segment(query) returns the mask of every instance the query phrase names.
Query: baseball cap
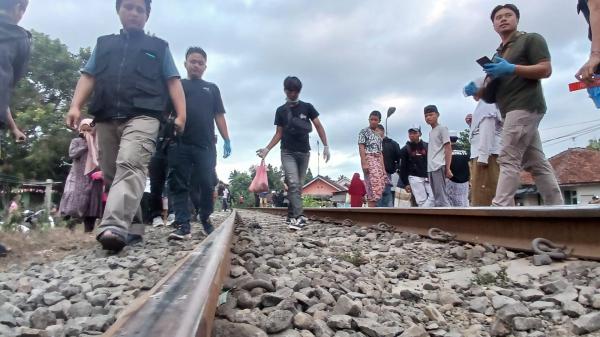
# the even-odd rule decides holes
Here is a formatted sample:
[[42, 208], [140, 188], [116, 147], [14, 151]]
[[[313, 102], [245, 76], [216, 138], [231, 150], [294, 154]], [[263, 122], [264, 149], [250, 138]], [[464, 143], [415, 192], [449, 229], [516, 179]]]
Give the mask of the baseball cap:
[[439, 114], [439, 112], [436, 106], [434, 105], [427, 105], [424, 109], [424, 113], [434, 112], [438, 112]]
[[414, 124], [408, 129], [409, 133], [411, 131], [415, 131], [420, 133], [421, 131], [421, 129], [420, 125]]

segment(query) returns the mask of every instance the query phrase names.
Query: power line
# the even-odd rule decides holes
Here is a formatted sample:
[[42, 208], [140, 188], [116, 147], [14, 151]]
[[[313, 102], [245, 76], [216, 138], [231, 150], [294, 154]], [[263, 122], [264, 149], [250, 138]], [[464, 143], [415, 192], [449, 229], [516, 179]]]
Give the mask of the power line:
[[539, 131], [544, 131], [556, 129], [573, 126], [576, 126], [584, 124], [596, 122], [600, 122], [600, 119], [596, 119], [594, 120], [582, 122], [578, 122], [576, 123], [559, 126], [556, 126], [542, 129]]
[[571, 132], [562, 136], [557, 137], [549, 139], [543, 141], [544, 144], [550, 142], [561, 139], [566, 138], [576, 138], [583, 135], [593, 132], [600, 129], [600, 124], [594, 124], [596, 125], [589, 126], [585, 128]]

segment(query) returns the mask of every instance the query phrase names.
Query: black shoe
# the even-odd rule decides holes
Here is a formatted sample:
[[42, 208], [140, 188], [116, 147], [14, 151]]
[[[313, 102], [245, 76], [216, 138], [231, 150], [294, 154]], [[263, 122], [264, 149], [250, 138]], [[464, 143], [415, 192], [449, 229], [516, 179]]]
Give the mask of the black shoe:
[[207, 236], [211, 234], [214, 230], [214, 228], [210, 222], [204, 222], [206, 223], [202, 223], [203, 229]]
[[110, 230], [105, 230], [97, 236], [97, 240], [101, 243], [103, 249], [106, 250], [118, 252], [124, 248], [126, 244], [126, 240], [121, 235], [117, 234]]
[[128, 246], [132, 246], [137, 244], [139, 243], [143, 243], [143, 238], [141, 235], [133, 234], [128, 234], [127, 239], [127, 244]]
[[292, 219], [292, 220], [289, 226], [288, 225], [289, 229], [299, 231], [297, 230], [302, 230], [306, 225], [306, 221], [304, 220], [302, 216], [296, 219]]
[[174, 232], [169, 235], [168, 239], [173, 240], [187, 240], [191, 239], [191, 234], [189, 230], [187, 231], [186, 231], [181, 228], [179, 228]]

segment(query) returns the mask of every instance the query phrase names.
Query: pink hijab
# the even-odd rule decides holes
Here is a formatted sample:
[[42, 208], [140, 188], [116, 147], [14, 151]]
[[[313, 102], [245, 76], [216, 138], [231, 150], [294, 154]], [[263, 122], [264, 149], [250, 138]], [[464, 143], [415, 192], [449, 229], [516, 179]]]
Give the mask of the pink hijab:
[[86, 132], [81, 130], [83, 125], [87, 125], [91, 127], [93, 120], [91, 119], [84, 119], [80, 122], [79, 129], [80, 135], [84, 136], [86, 140], [88, 148], [88, 152], [85, 167], [84, 174], [87, 175], [91, 173], [98, 168], [99, 164], [98, 159], [98, 151], [97, 140], [94, 127], [90, 132]]

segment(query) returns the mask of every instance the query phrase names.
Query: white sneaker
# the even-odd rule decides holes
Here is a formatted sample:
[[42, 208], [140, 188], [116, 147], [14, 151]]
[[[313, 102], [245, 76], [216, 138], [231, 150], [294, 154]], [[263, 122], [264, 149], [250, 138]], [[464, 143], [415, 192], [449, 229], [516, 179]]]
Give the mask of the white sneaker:
[[296, 231], [301, 230], [305, 227], [306, 223], [304, 219], [301, 217], [300, 217], [296, 219], [291, 219], [291, 221], [288, 227], [289, 227], [290, 230], [292, 230]]
[[166, 225], [168, 226], [172, 226], [175, 221], [175, 215], [173, 214], [169, 214], [167, 218], [167, 222]]
[[154, 227], [160, 227], [165, 226], [165, 224], [161, 216], [156, 216], [158, 217], [153, 218], [152, 225]]

